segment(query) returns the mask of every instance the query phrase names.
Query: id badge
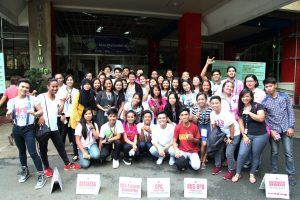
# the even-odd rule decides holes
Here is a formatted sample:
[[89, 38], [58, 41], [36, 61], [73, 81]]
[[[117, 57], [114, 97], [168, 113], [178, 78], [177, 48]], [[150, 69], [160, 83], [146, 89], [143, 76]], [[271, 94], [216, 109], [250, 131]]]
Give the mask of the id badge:
[[207, 137], [207, 129], [201, 129], [201, 136], [206, 137]]
[[245, 129], [244, 132], [245, 135], [249, 134], [248, 133], [248, 129]]
[[106, 111], [104, 114], [104, 116], [108, 116]]

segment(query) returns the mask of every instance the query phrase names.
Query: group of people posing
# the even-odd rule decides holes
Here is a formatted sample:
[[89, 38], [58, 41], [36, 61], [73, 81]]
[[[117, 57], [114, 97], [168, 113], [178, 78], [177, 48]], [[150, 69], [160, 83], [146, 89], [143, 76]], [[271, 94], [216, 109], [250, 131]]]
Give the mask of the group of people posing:
[[[208, 67], [214, 62], [214, 58], [208, 58], [200, 76], [190, 77], [189, 72], [183, 72], [181, 77], [173, 77], [173, 71], [168, 69], [164, 76], [160, 75], [156, 71], [152, 71], [149, 79], [144, 75], [142, 70], [132, 71], [128, 67], [111, 69], [107, 64], [95, 79], [91, 73], [87, 73], [77, 90], [74, 86], [74, 79], [72, 75], [63, 76], [60, 72], [48, 80], [46, 93], [40, 94], [36, 97], [29, 95], [30, 83], [27, 79], [20, 79], [17, 85], [18, 95], [7, 102], [7, 117], [13, 121], [13, 136], [18, 149], [22, 169], [19, 182], [25, 182], [29, 176], [26, 153], [27, 148], [38, 172], [38, 181], [36, 185], [36, 189], [43, 187], [46, 181], [45, 176], [50, 177], [54, 174], [48, 160], [47, 149], [49, 139], [51, 139], [65, 165], [64, 170], [75, 170], [81, 168], [88, 168], [91, 164], [91, 160], [111, 161], [114, 169], [119, 167], [120, 153], [123, 162], [127, 165], [146, 156], [156, 157], [156, 164], [161, 165], [165, 159], [169, 158], [169, 165], [174, 165], [181, 171], [189, 168], [193, 170], [206, 169], [206, 164], [209, 156], [213, 158], [215, 167], [211, 170], [213, 175], [220, 174], [223, 160], [227, 167], [224, 179], [239, 182], [244, 164], [251, 164], [249, 179], [250, 183], [256, 183], [255, 173], [261, 161], [261, 155], [269, 139], [271, 146], [271, 153], [270, 172], [278, 173], [278, 156], [279, 146], [281, 142], [285, 150], [286, 170], [291, 182], [295, 184], [295, 170], [293, 156], [294, 114], [291, 102], [287, 94], [277, 91], [276, 79], [268, 76], [264, 81], [264, 91], [258, 88], [259, 84], [257, 78], [254, 74], [250, 74], [245, 77], [244, 82], [236, 79], [236, 68], [232, 66], [227, 67], [227, 79], [221, 80], [221, 70], [212, 70], [210, 81], [206, 75]], [[64, 148], [67, 135], [73, 146], [74, 156], [71, 163]], [[37, 138], [35, 124], [41, 129], [46, 125], [49, 129], [48, 133]], [[217, 132], [224, 133], [220, 141], [211, 140], [211, 135], [217, 136]], [[35, 140], [39, 142], [40, 157], [36, 150]], [[75, 164], [78, 159], [80, 164]]]

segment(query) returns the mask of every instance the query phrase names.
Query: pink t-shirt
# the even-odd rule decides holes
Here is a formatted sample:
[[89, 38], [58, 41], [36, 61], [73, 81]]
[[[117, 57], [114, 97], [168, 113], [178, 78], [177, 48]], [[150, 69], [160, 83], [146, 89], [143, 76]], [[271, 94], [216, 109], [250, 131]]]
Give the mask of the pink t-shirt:
[[237, 95], [232, 95], [230, 99], [230, 101], [227, 101], [224, 95], [222, 93], [221, 98], [222, 111], [223, 109], [228, 111], [233, 114], [236, 120], [237, 122], [238, 120], [238, 104], [239, 96]]
[[[150, 108], [153, 107], [154, 107], [158, 108], [158, 112], [162, 111], [167, 103], [166, 99], [163, 97], [162, 98], [161, 103], [159, 103], [159, 99], [155, 99], [151, 98], [148, 100], [148, 103]], [[158, 113], [154, 113], [154, 118], [156, 118], [156, 114]]]
[[136, 124], [132, 125], [129, 126], [128, 123], [123, 123], [123, 127], [126, 134], [127, 134], [127, 138], [132, 142], [134, 142], [134, 139], [135, 135], [138, 135], [137, 126]]
[[5, 91], [3, 95], [4, 96], [5, 96], [9, 99], [11, 99], [17, 96], [18, 94], [18, 90], [16, 85], [10, 85]]

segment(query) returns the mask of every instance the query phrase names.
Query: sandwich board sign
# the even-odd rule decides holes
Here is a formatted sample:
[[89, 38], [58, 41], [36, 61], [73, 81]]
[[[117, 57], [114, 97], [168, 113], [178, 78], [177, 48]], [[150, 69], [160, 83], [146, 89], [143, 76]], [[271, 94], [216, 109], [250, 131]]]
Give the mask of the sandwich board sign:
[[290, 197], [289, 184], [288, 180], [288, 176], [284, 174], [265, 174], [260, 186], [259, 189], [265, 189], [266, 198], [274, 198], [289, 199]]
[[92, 194], [97, 195], [99, 192], [101, 185], [101, 183], [100, 174], [78, 174], [77, 176], [76, 193], [77, 194]]
[[141, 188], [142, 178], [121, 177], [120, 177], [119, 178], [119, 191], [118, 193], [119, 197], [134, 198], [141, 198]]
[[59, 172], [57, 168], [58, 167], [55, 167], [53, 172], [53, 176], [51, 180], [50, 195], [55, 189], [55, 188], [59, 187], [62, 192], [63, 187], [62, 186], [62, 180]]
[[147, 178], [147, 197], [150, 198], [170, 198], [170, 178]]
[[193, 178], [184, 178], [184, 198], [207, 198], [207, 179]]

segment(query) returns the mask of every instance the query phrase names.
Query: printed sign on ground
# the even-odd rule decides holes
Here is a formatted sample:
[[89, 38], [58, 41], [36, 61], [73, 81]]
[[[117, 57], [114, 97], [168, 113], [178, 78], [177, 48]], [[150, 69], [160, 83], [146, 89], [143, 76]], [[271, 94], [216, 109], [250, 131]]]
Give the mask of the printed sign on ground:
[[147, 197], [150, 198], [170, 198], [170, 178], [147, 178]]
[[76, 194], [98, 194], [101, 186], [100, 174], [78, 174], [77, 177]]
[[207, 198], [207, 179], [191, 178], [184, 178], [184, 197], [187, 198]]
[[141, 187], [142, 179], [140, 178], [123, 177], [119, 177], [119, 197], [136, 198], [141, 198]]

